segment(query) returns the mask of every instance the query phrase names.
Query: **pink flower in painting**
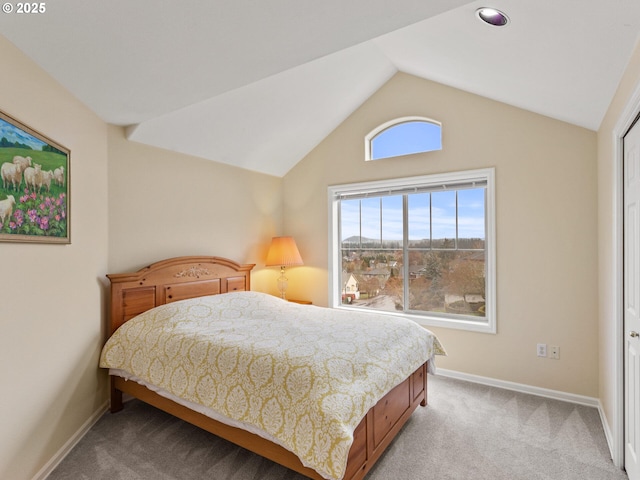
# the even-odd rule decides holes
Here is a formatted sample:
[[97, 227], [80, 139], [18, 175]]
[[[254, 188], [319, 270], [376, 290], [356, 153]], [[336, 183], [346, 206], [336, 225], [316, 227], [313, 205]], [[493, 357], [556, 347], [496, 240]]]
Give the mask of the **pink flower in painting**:
[[40, 224], [40, 228], [43, 230], [48, 230], [49, 226], [49, 221], [48, 217], [43, 217], [41, 220]]
[[19, 228], [24, 222], [24, 215], [22, 211], [20, 210], [16, 210], [13, 215], [15, 219], [15, 223]]

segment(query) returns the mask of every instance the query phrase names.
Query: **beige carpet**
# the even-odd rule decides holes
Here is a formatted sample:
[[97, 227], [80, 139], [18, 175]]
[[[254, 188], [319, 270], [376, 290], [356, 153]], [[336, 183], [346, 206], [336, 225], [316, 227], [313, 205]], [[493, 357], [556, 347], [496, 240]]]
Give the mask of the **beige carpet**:
[[[598, 413], [596, 409], [446, 378], [429, 376], [429, 406], [417, 410], [390, 448], [368, 476], [366, 480], [463, 479], [486, 480], [550, 479], [600, 480], [627, 479], [626, 474], [612, 465]], [[140, 402], [132, 400], [118, 415], [106, 413], [50, 476], [49, 480], [69, 479], [112, 480], [301, 480], [305, 478]]]

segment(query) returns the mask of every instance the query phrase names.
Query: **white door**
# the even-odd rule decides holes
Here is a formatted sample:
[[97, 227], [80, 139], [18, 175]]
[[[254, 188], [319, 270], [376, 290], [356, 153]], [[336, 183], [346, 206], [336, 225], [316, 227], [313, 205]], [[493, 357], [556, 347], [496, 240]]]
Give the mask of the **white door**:
[[639, 335], [640, 331], [640, 121], [637, 121], [624, 138], [624, 254], [625, 258], [624, 289], [624, 336], [625, 396], [625, 468], [630, 480], [640, 480], [640, 339]]

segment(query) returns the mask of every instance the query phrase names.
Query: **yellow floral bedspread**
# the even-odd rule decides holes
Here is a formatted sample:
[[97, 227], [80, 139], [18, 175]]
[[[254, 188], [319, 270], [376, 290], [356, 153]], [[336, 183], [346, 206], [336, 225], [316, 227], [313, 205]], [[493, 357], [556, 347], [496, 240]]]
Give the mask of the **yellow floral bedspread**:
[[257, 428], [297, 455], [304, 464], [329, 479], [339, 479], [343, 476], [355, 428], [367, 412], [377, 401], [435, 354], [444, 353], [436, 337], [414, 322], [400, 318], [295, 304], [259, 292], [236, 292], [176, 302], [150, 310], [129, 321], [118, 329], [103, 348], [100, 367], [121, 370], [189, 402], [200, 404], [236, 421]]

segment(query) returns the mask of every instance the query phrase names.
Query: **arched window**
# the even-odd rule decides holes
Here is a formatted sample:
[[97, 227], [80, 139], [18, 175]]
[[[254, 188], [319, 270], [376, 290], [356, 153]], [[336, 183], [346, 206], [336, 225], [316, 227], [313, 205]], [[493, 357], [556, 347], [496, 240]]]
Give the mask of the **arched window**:
[[439, 122], [423, 117], [403, 117], [385, 123], [372, 130], [365, 138], [365, 161], [374, 160], [439, 150], [442, 150], [442, 127]]

